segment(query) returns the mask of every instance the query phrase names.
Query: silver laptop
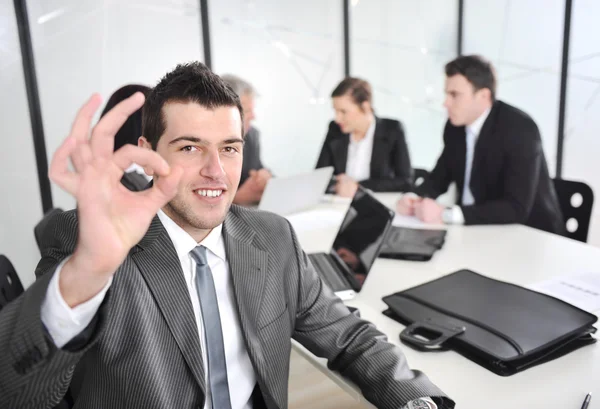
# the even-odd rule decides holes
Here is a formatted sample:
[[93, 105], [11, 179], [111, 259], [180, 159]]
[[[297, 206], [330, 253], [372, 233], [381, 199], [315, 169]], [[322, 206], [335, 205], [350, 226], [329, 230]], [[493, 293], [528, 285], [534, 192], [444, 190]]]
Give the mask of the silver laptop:
[[329, 253], [315, 253], [307, 255], [312, 264], [325, 283], [327, 283], [337, 296], [343, 300], [351, 299], [361, 290], [374, 262], [378, 255], [390, 228], [394, 216], [394, 212], [381, 203], [365, 189], [360, 188], [355, 195], [343, 221]]
[[287, 177], [283, 177], [271, 178], [268, 182], [262, 196], [258, 209], [272, 212], [284, 216], [296, 212], [307, 209], [319, 203], [324, 195], [333, 173], [333, 167], [326, 167], [317, 169], [309, 173], [299, 174]]

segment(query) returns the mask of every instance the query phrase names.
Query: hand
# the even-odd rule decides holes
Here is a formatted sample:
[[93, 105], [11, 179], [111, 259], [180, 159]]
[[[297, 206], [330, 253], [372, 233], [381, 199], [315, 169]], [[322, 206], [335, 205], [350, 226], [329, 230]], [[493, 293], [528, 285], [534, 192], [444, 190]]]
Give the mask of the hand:
[[422, 198], [411, 194], [404, 194], [397, 203], [396, 210], [399, 214], [406, 216], [415, 216], [415, 207], [420, 201], [421, 203]]
[[421, 220], [426, 223], [435, 224], [443, 224], [443, 217], [444, 207], [434, 200], [427, 197], [415, 205], [415, 215]]
[[[69, 135], [54, 154], [49, 170], [49, 178], [77, 199], [78, 215], [78, 239], [74, 253], [62, 269], [59, 285], [63, 298], [72, 307], [84, 302], [99, 292], [121, 264], [130, 250], [144, 235], [157, 211], [175, 196], [183, 172], [181, 168], [170, 169], [166, 161], [153, 151], [131, 145], [127, 145], [113, 153], [114, 136], [129, 116], [143, 105], [144, 99], [142, 93], [136, 93], [116, 106], [104, 116], [92, 130], [91, 138], [87, 139], [91, 121], [102, 100], [95, 94], [80, 110], [76, 117]], [[124, 172], [134, 162], [140, 164], [157, 176], [152, 188], [143, 192], [131, 192], [121, 185], [120, 180]], [[69, 158], [75, 170], [69, 171]]]
[[265, 189], [266, 183], [262, 184], [261, 180], [258, 174], [255, 170], [251, 170], [249, 175], [245, 182], [241, 184], [237, 191], [233, 200], [234, 204], [244, 205], [248, 205], [260, 202], [260, 200]]
[[341, 174], [336, 177], [336, 185], [334, 186], [334, 190], [337, 195], [344, 197], [353, 198], [356, 193], [358, 189], [358, 183], [350, 177], [345, 174]]
[[259, 170], [250, 170], [249, 174], [250, 176], [249, 177], [255, 180], [257, 186], [260, 190], [261, 195], [264, 190], [268, 181], [270, 180], [272, 176], [270, 172], [266, 169], [263, 168]]

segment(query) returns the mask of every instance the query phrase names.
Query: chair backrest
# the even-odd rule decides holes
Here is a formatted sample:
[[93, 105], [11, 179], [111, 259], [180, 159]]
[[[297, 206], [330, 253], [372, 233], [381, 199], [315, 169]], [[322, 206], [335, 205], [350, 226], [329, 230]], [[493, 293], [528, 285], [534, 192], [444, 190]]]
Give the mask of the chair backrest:
[[46, 227], [51, 218], [60, 213], [64, 211], [59, 208], [53, 208], [46, 212], [46, 213], [40, 221], [36, 225], [34, 228], [34, 232], [35, 240], [41, 252], [41, 238]]
[[24, 290], [20, 280], [12, 264], [6, 256], [0, 254], [0, 310], [10, 302], [22, 294]]
[[421, 185], [429, 175], [429, 171], [422, 169], [418, 168], [414, 168], [413, 170], [414, 174], [414, 186], [417, 187]]
[[592, 190], [587, 184], [577, 181], [572, 181], [561, 179], [554, 179], [554, 184], [557, 195], [566, 226], [566, 236], [573, 239], [583, 242], [587, 242], [588, 234], [594, 199], [594, 195]]

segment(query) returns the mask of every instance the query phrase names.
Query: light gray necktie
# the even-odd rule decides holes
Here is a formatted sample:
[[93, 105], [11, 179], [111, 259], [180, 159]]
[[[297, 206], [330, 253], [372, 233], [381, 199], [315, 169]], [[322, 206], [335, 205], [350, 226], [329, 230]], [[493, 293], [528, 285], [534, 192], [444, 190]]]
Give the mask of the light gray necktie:
[[202, 246], [198, 246], [190, 252], [192, 257], [196, 262], [196, 283], [202, 314], [207, 351], [208, 382], [211, 393], [212, 408], [217, 409], [231, 409], [230, 395], [228, 385], [227, 370], [221, 323], [213, 277], [207, 261], [206, 247]]
[[474, 154], [475, 142], [475, 134], [468, 128], [466, 128], [466, 159], [465, 166], [464, 185], [462, 195], [462, 206], [468, 206], [473, 205], [475, 201], [470, 188], [470, 183], [472, 168]]

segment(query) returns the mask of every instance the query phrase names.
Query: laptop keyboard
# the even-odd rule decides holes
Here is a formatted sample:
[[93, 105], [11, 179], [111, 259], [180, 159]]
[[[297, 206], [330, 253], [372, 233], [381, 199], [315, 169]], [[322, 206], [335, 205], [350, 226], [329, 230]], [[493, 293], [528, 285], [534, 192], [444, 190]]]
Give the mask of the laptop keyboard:
[[335, 261], [332, 260], [330, 255], [325, 253], [318, 253], [316, 254], [309, 254], [308, 257], [315, 268], [322, 278], [334, 292], [338, 291], [349, 290], [349, 285], [341, 276], [342, 273], [338, 271]]

